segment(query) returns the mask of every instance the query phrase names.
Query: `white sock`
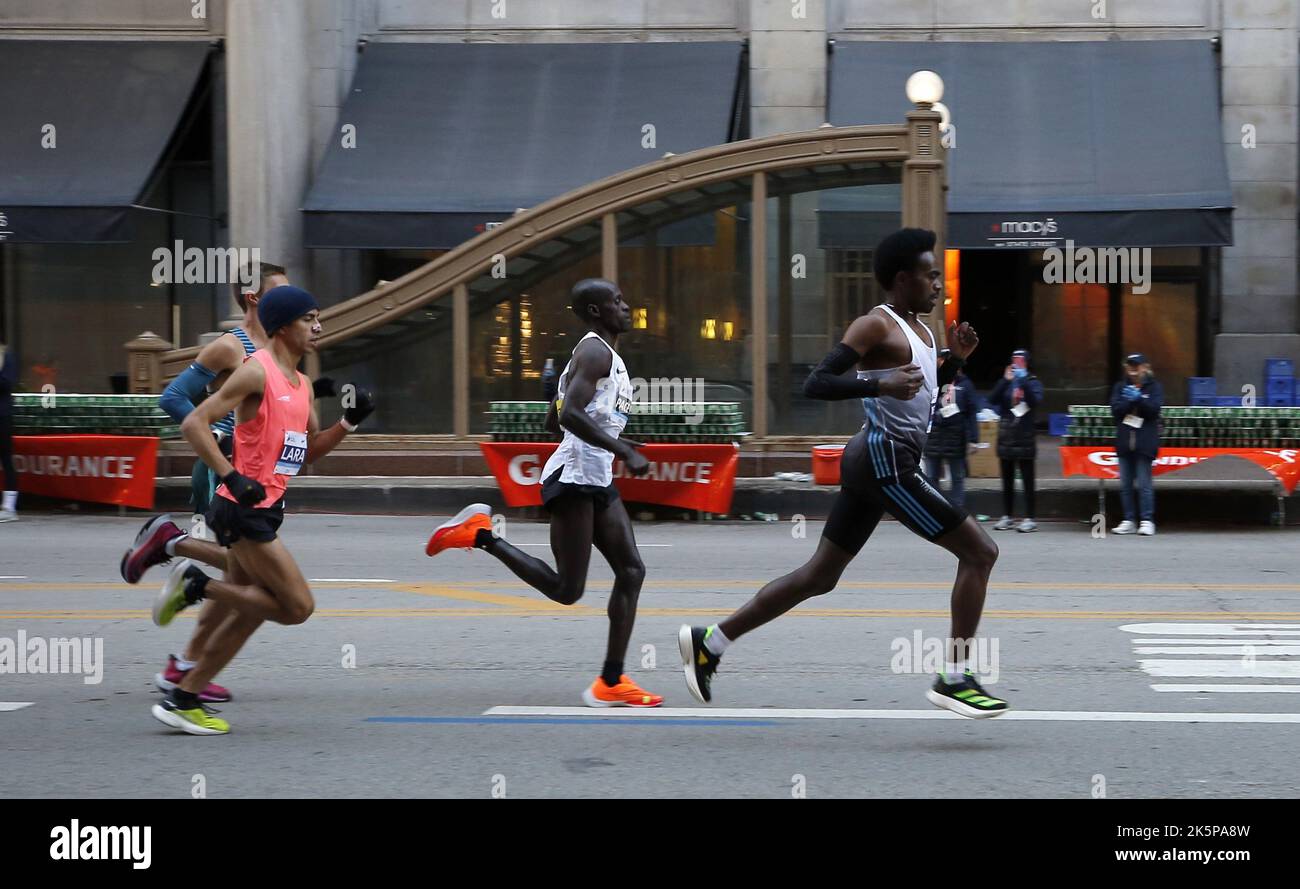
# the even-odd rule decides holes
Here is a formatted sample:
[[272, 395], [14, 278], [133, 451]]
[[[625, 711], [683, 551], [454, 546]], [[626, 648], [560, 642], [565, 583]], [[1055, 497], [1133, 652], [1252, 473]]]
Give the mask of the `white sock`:
[[185, 672], [191, 670], [196, 666], [196, 662], [186, 660], [181, 656], [176, 656], [176, 665], [178, 670]]
[[961, 681], [964, 676], [966, 668], [966, 660], [962, 660], [945, 662], [945, 673], [944, 678], [946, 682], [953, 683]]
[[731, 643], [716, 623], [710, 627], [706, 633], [703, 642], [704, 646], [713, 654], [720, 657]]
[[3, 492], [3, 504], [0, 508], [4, 511], [16, 511], [17, 491], [7, 490]]
[[170, 540], [165, 545], [164, 547], [166, 555], [174, 557], [176, 555], [175, 548], [178, 543], [186, 539], [190, 536], [188, 533], [182, 533], [181, 535]]

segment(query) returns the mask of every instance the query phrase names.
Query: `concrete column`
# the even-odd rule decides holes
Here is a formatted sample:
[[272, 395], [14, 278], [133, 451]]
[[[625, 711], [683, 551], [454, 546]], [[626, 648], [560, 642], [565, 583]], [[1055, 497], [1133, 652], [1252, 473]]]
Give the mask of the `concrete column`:
[[1221, 392], [1237, 392], [1244, 383], [1261, 384], [1265, 357], [1287, 357], [1300, 361], [1300, 331], [1297, 298], [1297, 26], [1297, 5], [1273, 0], [1232, 0], [1223, 4], [1222, 56], [1223, 138], [1234, 198], [1234, 245], [1222, 249], [1222, 305], [1220, 333], [1215, 342], [1215, 370]]
[[[283, 3], [276, 0], [228, 0], [226, 13], [227, 113], [229, 164], [230, 235], [232, 246], [260, 249], [263, 260], [285, 265], [293, 279], [307, 285], [301, 209], [311, 170], [313, 35], [310, 22], [314, 4]], [[231, 299], [232, 316], [239, 311]]]
[[817, 128], [826, 120], [827, 28], [827, 0], [806, 0], [801, 5], [792, 0], [750, 0], [750, 62], [751, 132], [755, 137]]

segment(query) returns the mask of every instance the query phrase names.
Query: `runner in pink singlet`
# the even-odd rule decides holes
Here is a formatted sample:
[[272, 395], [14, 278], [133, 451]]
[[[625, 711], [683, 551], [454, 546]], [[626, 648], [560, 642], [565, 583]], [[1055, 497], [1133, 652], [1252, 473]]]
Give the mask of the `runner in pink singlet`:
[[[289, 480], [305, 465], [327, 454], [374, 409], [373, 398], [365, 391], [350, 392], [343, 418], [327, 430], [320, 430], [310, 382], [296, 368], [305, 355], [314, 352], [322, 330], [316, 300], [301, 288], [285, 285], [268, 290], [258, 303], [258, 316], [267, 336], [267, 347], [252, 354], [215, 394], [187, 416], [180, 429], [202, 460], [222, 479], [206, 519], [221, 545], [227, 547], [227, 580], [212, 579], [187, 558], [176, 565], [154, 603], [154, 622], [168, 625], [177, 612], [205, 599], [224, 604], [236, 613], [219, 628], [191, 671], [152, 712], [162, 722], [189, 734], [228, 734], [230, 724], [205, 712], [197, 696], [233, 657], [262, 622], [268, 620], [285, 625], [303, 623], [314, 611], [313, 595], [299, 567], [276, 534], [284, 516], [284, 494]], [[211, 421], [235, 411], [235, 465], [222, 454], [208, 430]]]

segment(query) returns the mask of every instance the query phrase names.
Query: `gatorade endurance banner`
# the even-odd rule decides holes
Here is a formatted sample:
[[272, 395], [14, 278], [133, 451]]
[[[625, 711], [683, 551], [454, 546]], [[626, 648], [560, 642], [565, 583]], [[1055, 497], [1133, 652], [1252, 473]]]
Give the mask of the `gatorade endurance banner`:
[[[1293, 449], [1233, 448], [1169, 448], [1161, 447], [1152, 468], [1153, 476], [1179, 470], [1212, 458], [1222, 456], [1235, 456], [1251, 461], [1275, 477], [1284, 487], [1288, 495], [1292, 493], [1300, 479], [1300, 451]], [[1113, 447], [1067, 446], [1060, 448], [1064, 476], [1081, 475], [1104, 479], [1115, 479], [1119, 477], [1118, 459]]]
[[100, 435], [14, 436], [14, 460], [19, 492], [70, 500], [106, 503], [149, 509], [154, 505], [156, 462], [159, 439], [155, 437]]
[[[647, 475], [638, 478], [627, 475], [621, 461], [616, 460], [613, 468], [615, 485], [624, 501], [675, 506], [708, 513], [725, 514], [730, 511], [739, 449], [735, 444], [646, 444], [642, 450], [650, 465]], [[541, 505], [541, 470], [558, 444], [549, 442], [525, 443], [480, 443], [481, 449], [509, 507]]]

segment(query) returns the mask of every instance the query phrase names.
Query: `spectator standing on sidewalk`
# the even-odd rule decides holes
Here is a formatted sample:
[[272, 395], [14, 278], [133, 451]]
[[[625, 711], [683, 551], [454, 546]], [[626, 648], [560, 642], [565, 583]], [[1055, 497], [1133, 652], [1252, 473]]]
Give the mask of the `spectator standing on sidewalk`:
[[[1020, 349], [1012, 353], [1011, 362], [989, 396], [989, 403], [1000, 415], [997, 446], [1001, 472], [1004, 514], [993, 530], [1015, 529], [1020, 532], [1037, 531], [1035, 501], [1035, 469], [1038, 408], [1043, 398], [1043, 386], [1030, 369], [1028, 350]], [[1026, 506], [1025, 518], [1018, 523], [1014, 519], [1014, 483], [1017, 467], [1020, 471]]]
[[1135, 532], [1142, 536], [1155, 535], [1152, 465], [1158, 454], [1160, 443], [1160, 415], [1163, 402], [1163, 388], [1152, 372], [1151, 366], [1145, 355], [1136, 352], [1125, 359], [1125, 378], [1115, 384], [1111, 398], [1111, 409], [1116, 425], [1116, 455], [1119, 462], [1124, 520], [1111, 531], [1116, 534], [1131, 534]]
[[[977, 418], [978, 400], [973, 384], [960, 369], [953, 381], [943, 386], [934, 406], [930, 431], [925, 447], [926, 474], [938, 488], [944, 465], [948, 468], [950, 483], [949, 501], [958, 508], [964, 508], [965, 498], [964, 481], [968, 473], [966, 458], [979, 440], [979, 430]], [[946, 348], [940, 352], [940, 367], [950, 352]]]

